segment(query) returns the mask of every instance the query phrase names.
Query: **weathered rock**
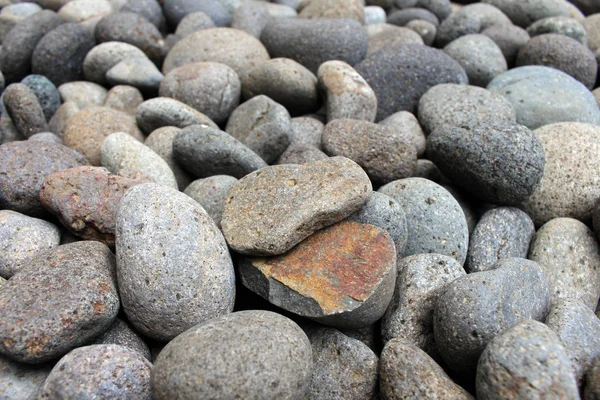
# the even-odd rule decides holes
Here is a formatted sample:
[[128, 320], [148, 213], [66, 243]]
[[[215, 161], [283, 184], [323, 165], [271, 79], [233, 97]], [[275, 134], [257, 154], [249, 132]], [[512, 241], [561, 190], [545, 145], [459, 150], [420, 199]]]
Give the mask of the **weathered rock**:
[[[21, 83], [27, 86], [35, 94], [38, 99], [39, 103], [43, 110], [44, 115], [47, 121], [49, 121], [61, 105], [61, 98], [57, 88], [49, 79], [41, 75], [34, 75], [32, 74], [23, 79]], [[27, 5], [32, 3], [23, 3]]]
[[324, 129], [324, 123], [317, 119], [309, 116], [302, 117], [291, 118], [291, 125], [292, 129], [289, 133], [291, 144], [297, 143], [309, 145], [316, 147], [317, 149], [321, 149], [321, 145], [322, 133]]
[[102, 85], [106, 85], [106, 72], [123, 60], [130, 57], [144, 57], [145, 53], [134, 45], [122, 42], [112, 41], [99, 44], [89, 51], [84, 60], [83, 65], [83, 70], [86, 80], [94, 82]]
[[152, 61], [147, 56], [139, 57], [135, 56], [126, 58], [122, 60], [107, 71], [105, 76], [108, 84], [112, 86], [119, 85], [128, 85], [133, 86], [148, 94], [156, 94], [164, 77]]
[[188, 126], [197, 124], [201, 124], [216, 128], [218, 126], [204, 114], [181, 102], [170, 98], [160, 97], [144, 101], [138, 108], [135, 115], [136, 121], [139, 127], [144, 133], [149, 134], [155, 130], [167, 126], [171, 126], [183, 129]]
[[586, 380], [583, 392], [583, 400], [593, 400], [597, 398], [600, 393], [600, 357], [597, 357], [592, 363], [591, 367], [588, 371], [586, 375]]
[[493, 25], [480, 32], [482, 34], [488, 36], [496, 43], [501, 50], [509, 67], [513, 66], [519, 51], [521, 47], [527, 43], [530, 37], [526, 30], [517, 26], [510, 24], [505, 24], [501, 25]]
[[582, 23], [573, 18], [561, 16], [550, 17], [539, 20], [527, 27], [527, 33], [532, 37], [545, 34], [549, 34], [551, 33], [564, 35], [573, 38], [585, 46], [587, 43], [587, 35], [586, 30]]
[[142, 355], [146, 360], [151, 360], [151, 355], [150, 350], [139, 333], [138, 333], [124, 320], [116, 318], [112, 325], [101, 335], [94, 340], [94, 344], [111, 344], [123, 346], [135, 351]]
[[372, 28], [369, 37], [369, 43], [367, 53], [367, 57], [371, 56], [372, 54], [381, 50], [395, 47], [404, 44], [419, 44], [423, 46], [424, 42], [420, 35], [407, 27], [400, 27], [388, 24], [383, 24], [384, 28], [379, 32]]
[[281, 165], [282, 164], [304, 164], [311, 162], [322, 160], [328, 158], [328, 155], [323, 152], [316, 147], [311, 145], [297, 142], [290, 144], [277, 160], [275, 164]]
[[52, 365], [45, 364], [39, 365], [31, 365], [18, 363], [0, 355], [0, 395], [3, 399], [20, 400], [25, 400], [37, 398], [40, 390], [52, 368]]
[[205, 29], [214, 28], [215, 25], [212, 19], [205, 13], [200, 11], [196, 11], [188, 14], [178, 23], [175, 32], [175, 34], [183, 38], [197, 31]]
[[540, 19], [553, 16], [569, 16], [569, 10], [566, 1], [556, 0], [532, 0], [523, 2], [518, 0], [483, 0], [484, 3], [490, 4], [498, 8], [508, 16], [514, 24], [525, 28]]
[[25, 85], [20, 83], [16, 83], [8, 86], [2, 94], [2, 100], [10, 117], [20, 134], [27, 138], [36, 133], [49, 131], [43, 109], [35, 93]]
[[143, 96], [138, 89], [132, 86], [124, 85], [116, 85], [108, 91], [104, 106], [111, 108], [135, 117], [135, 115], [137, 108], [144, 100]]
[[184, 190], [192, 181], [192, 179], [175, 160], [173, 152], [173, 143], [175, 136], [182, 130], [172, 126], [166, 126], [153, 131], [146, 139], [144, 144], [160, 156], [166, 162], [173, 173], [177, 181], [179, 190]]
[[59, 93], [64, 103], [68, 102], [72, 102], [76, 104], [78, 108], [82, 110], [91, 107], [96, 107], [104, 105], [108, 91], [104, 87], [94, 83], [85, 81], [78, 81], [74, 82], [70, 82], [62, 84], [58, 87]]
[[222, 2], [214, 0], [166, 0], [163, 5], [166, 18], [170, 25], [177, 26], [186, 15], [195, 12], [203, 12], [209, 16], [217, 26], [225, 26], [229, 25], [231, 18], [230, 14], [224, 6]]
[[411, 113], [407, 111], [400, 111], [390, 115], [390, 116], [379, 122], [379, 124], [393, 128], [396, 132], [404, 138], [406, 142], [415, 146], [418, 158], [424, 155], [426, 148], [426, 138], [418, 119]]
[[186, 187], [184, 193], [198, 202], [211, 217], [219, 228], [221, 227], [221, 222], [224, 204], [228, 197], [229, 189], [239, 181], [235, 178], [227, 175], [215, 175], [207, 178], [195, 180], [190, 185]]

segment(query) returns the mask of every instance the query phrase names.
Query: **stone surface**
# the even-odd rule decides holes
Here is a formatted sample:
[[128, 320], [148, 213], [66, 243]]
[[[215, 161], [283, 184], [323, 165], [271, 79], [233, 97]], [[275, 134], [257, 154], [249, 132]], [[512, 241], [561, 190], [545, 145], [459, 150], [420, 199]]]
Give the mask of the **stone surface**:
[[255, 311], [243, 311], [213, 319], [190, 329], [170, 342], [162, 351], [155, 362], [152, 374], [152, 398], [158, 400], [170, 399], [176, 396], [183, 398], [213, 398], [276, 399], [304, 399], [308, 393], [313, 366], [311, 346], [304, 332], [292, 321], [278, 314], [260, 310]]
[[597, 357], [592, 363], [592, 365], [588, 371], [586, 375], [586, 381], [584, 386], [583, 395], [583, 400], [592, 400], [596, 398], [600, 395], [600, 380], [599, 382], [600, 374], [600, 357]]
[[[369, 198], [372, 187], [367, 175], [355, 162], [343, 157], [335, 157], [302, 165], [284, 165], [268, 167], [250, 174], [239, 181], [229, 192], [229, 197], [225, 204], [222, 222], [222, 229], [230, 247], [240, 253], [250, 255], [273, 255], [282, 254], [318, 230], [341, 220], [358, 210]], [[286, 202], [278, 201], [281, 196], [287, 198]]]
[[389, 24], [383, 24], [384, 28], [379, 32], [374, 29], [370, 29], [369, 42], [367, 53], [367, 57], [383, 49], [387, 49], [404, 44], [424, 44], [424, 42], [420, 35], [407, 27], [400, 27]]
[[166, 126], [153, 131], [146, 139], [144, 144], [160, 156], [168, 165], [175, 177], [179, 188], [181, 190], [185, 189], [193, 180], [176, 161], [173, 152], [173, 143], [175, 136], [182, 130], [178, 128], [170, 126]]
[[406, 26], [410, 22], [415, 20], [419, 20], [426, 21], [432, 23], [436, 28], [440, 22], [438, 17], [430, 11], [425, 8], [409, 7], [407, 8], [402, 8], [393, 12], [389, 15], [387, 19], [387, 23], [388, 23], [400, 26]]
[[0, 355], [0, 397], [4, 399], [19, 400], [26, 400], [36, 398], [45, 380], [52, 369], [52, 365], [47, 364], [37, 365], [31, 365], [18, 363]]
[[94, 83], [85, 81], [79, 81], [75, 82], [71, 82], [63, 84], [58, 87], [59, 93], [64, 103], [68, 102], [72, 102], [76, 104], [78, 108], [82, 110], [91, 107], [102, 106], [105, 102], [108, 92], [104, 87]]
[[35, 93], [25, 85], [20, 83], [16, 83], [8, 86], [2, 94], [2, 101], [10, 118], [14, 124], [19, 133], [27, 139], [34, 134], [41, 132], [45, 132], [49, 130], [44, 113], [43, 109]]
[[198, 124], [203, 124], [217, 129], [217, 125], [204, 114], [185, 104], [174, 99], [162, 97], [158, 97], [144, 102], [137, 108], [135, 116], [137, 124], [144, 133], [149, 134], [160, 127], [171, 126], [183, 129], [188, 126]]
[[43, 110], [44, 115], [47, 121], [49, 121], [61, 105], [61, 98], [57, 88], [49, 79], [41, 75], [34, 75], [32, 74], [23, 79], [21, 83], [27, 86], [35, 94], [38, 99], [39, 103]]
[[498, 8], [508, 16], [514, 24], [525, 28], [540, 19], [553, 16], [569, 16], [569, 10], [566, 1], [556, 0], [531, 0], [527, 1], [511, 0], [483, 0], [484, 3], [490, 4]]
[[532, 37], [545, 34], [549, 34], [551, 33], [564, 35], [573, 38], [585, 46], [587, 43], [587, 35], [586, 30], [582, 23], [573, 18], [561, 16], [550, 17], [539, 20], [527, 27], [528, 34]]
[[108, 328], [112, 323], [119, 309], [119, 299], [115, 277], [115, 263], [114, 256], [104, 244], [91, 241], [85, 241], [60, 246], [39, 255], [32, 260], [3, 286], [0, 292], [0, 304], [4, 311], [0, 317], [0, 353], [20, 362], [37, 363], [48, 361], [61, 356], [76, 347], [83, 345]]
[[62, 138], [63, 133], [71, 117], [72, 117], [80, 111], [80, 109], [74, 101], [70, 101], [62, 104], [60, 108], [56, 112], [49, 122], [49, 130], [57, 135]]
[[72, 1], [58, 0], [62, 3], [62, 7], [59, 7], [59, 16], [69, 22], [83, 22], [97, 19], [112, 12], [112, 6], [108, 1], [104, 0], [70, 0]]
[[123, 60], [130, 57], [144, 57], [145, 53], [137, 47], [131, 44], [115, 41], [111, 41], [99, 44], [89, 51], [84, 60], [83, 65], [83, 70], [86, 80], [103, 85], [107, 84], [105, 75], [109, 70]]
[[237, 29], [244, 31], [257, 38], [259, 38], [265, 26], [269, 23], [272, 18], [267, 8], [267, 4], [271, 4], [264, 2], [249, 2], [247, 1], [238, 6], [233, 13], [231, 27]]
[[112, 325], [101, 335], [94, 340], [94, 344], [117, 345], [126, 347], [137, 352], [148, 360], [151, 360], [151, 355], [150, 350], [141, 335], [132, 328], [129, 323], [122, 319], [116, 318]]
[[122, 199], [117, 216], [116, 235], [117, 275], [124, 312], [135, 328], [145, 335], [161, 341], [168, 341], [197, 324], [232, 311], [235, 294], [233, 265], [223, 236], [206, 211], [191, 198], [173, 189], [156, 184], [141, 184], [130, 189]]
[[186, 15], [195, 12], [203, 12], [211, 18], [217, 26], [226, 26], [230, 24], [231, 17], [228, 11], [222, 2], [214, 0], [165, 0], [163, 6], [163, 10], [169, 24], [176, 27]]
[[143, 96], [138, 89], [132, 86], [124, 85], [116, 85], [108, 91], [104, 106], [111, 108], [135, 117], [135, 115], [137, 108], [144, 100]]
[[288, 136], [290, 137], [291, 144], [298, 143], [314, 146], [318, 149], [321, 149], [321, 145], [322, 133], [324, 129], [324, 124], [321, 120], [308, 116], [291, 118], [291, 126], [292, 128]]
[[196, 11], [188, 14], [180, 20], [175, 31], [175, 34], [183, 38], [197, 31], [201, 30], [215, 27], [213, 20], [206, 14], [200, 11]]
[[513, 66], [520, 48], [527, 43], [530, 37], [526, 30], [517, 26], [510, 24], [506, 24], [502, 25], [493, 25], [480, 32], [482, 34], [488, 36], [496, 43], [501, 50], [506, 60], [509, 67]]
[[418, 158], [424, 155], [426, 147], [426, 138], [418, 119], [411, 113], [407, 111], [400, 111], [391, 115], [379, 122], [379, 124], [393, 128], [399, 134], [404, 137], [406, 142], [415, 146]]
[[311, 145], [297, 142], [290, 144], [277, 160], [275, 164], [304, 164], [310, 162], [322, 160], [328, 158], [328, 155], [323, 152], [316, 147]]
[[122, 60], [107, 71], [105, 76], [108, 84], [111, 86], [120, 85], [129, 85], [137, 88], [143, 92], [149, 94], [156, 94], [164, 77], [153, 62], [147, 56], [139, 57], [135, 56], [126, 58]]
[[199, 203], [211, 217], [219, 228], [221, 227], [221, 221], [225, 202], [228, 198], [229, 189], [239, 181], [235, 178], [227, 175], [214, 175], [207, 178], [195, 180], [190, 185], [186, 187], [184, 193]]
[[341, 18], [354, 19], [363, 25], [365, 22], [364, 3], [360, 0], [353, 0], [349, 1], [345, 0], [313, 0], [305, 7], [302, 10], [298, 15], [299, 18], [317, 19], [330, 18]]

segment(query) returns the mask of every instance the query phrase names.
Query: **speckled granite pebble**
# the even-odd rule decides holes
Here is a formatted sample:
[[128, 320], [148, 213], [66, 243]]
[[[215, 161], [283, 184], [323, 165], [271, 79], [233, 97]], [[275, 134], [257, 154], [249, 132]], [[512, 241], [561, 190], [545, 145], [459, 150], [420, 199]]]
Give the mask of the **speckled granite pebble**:
[[89, 51], [86, 56], [83, 63], [83, 70], [86, 80], [100, 84], [106, 84], [106, 72], [116, 65], [122, 60], [132, 56], [142, 57], [146, 54], [137, 47], [127, 43], [114, 41], [110, 41], [99, 44]]
[[44, 113], [44, 111], [35, 93], [26, 85], [19, 83], [15, 83], [7, 87], [2, 94], [2, 100], [10, 117], [18, 131], [27, 138], [36, 133], [45, 132], [49, 130]]
[[229, 189], [239, 181], [235, 178], [227, 175], [214, 175], [207, 178], [195, 180], [186, 187], [184, 193], [194, 199], [202, 206], [215, 222], [220, 229], [221, 221], [224, 204], [228, 197]]
[[151, 355], [150, 350], [141, 335], [132, 328], [128, 322], [119, 318], [116, 318], [112, 325], [101, 335], [94, 340], [94, 344], [113, 344], [123, 346], [136, 351], [148, 360], [151, 360]]
[[46, 120], [49, 121], [61, 105], [61, 98], [57, 88], [46, 76], [32, 74], [24, 78], [21, 82], [32, 90], [36, 96], [43, 110]]
[[381, 125], [388, 126], [392, 128], [400, 135], [404, 138], [406, 142], [415, 146], [418, 158], [424, 155], [426, 147], [426, 138], [418, 119], [411, 113], [407, 111], [400, 111], [391, 115], [378, 123]]
[[185, 189], [193, 180], [176, 161], [173, 152], [173, 143], [175, 136], [182, 130], [172, 126], [166, 126], [153, 131], [146, 139], [144, 144], [160, 156], [168, 165], [174, 174], [178, 184], [178, 188], [181, 190]]
[[28, 400], [36, 398], [45, 380], [49, 374], [52, 368], [51, 364], [34, 365], [18, 363], [0, 355], [0, 398], [8, 400]]

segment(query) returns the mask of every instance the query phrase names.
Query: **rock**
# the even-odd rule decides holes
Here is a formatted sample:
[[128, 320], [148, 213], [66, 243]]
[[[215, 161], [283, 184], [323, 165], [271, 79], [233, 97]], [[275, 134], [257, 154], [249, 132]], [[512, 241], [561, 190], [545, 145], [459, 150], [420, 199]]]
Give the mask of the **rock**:
[[587, 34], [583, 24], [576, 20], [577, 19], [561, 16], [550, 17], [539, 20], [527, 27], [527, 33], [532, 37], [545, 34], [560, 34], [574, 39], [584, 45], [587, 45]]
[[63, 84], [58, 87], [59, 93], [64, 103], [68, 102], [72, 102], [76, 104], [78, 108], [82, 110], [86, 108], [104, 106], [108, 91], [103, 87], [95, 83], [83, 81], [78, 81], [76, 82], [71, 82]]
[[135, 117], [136, 108], [145, 100], [138, 89], [132, 86], [124, 85], [119, 85], [112, 88], [108, 91], [104, 106], [127, 114]]
[[430, 11], [425, 8], [415, 7], [408, 7], [393, 12], [389, 15], [387, 19], [387, 23], [399, 26], [405, 26], [412, 21], [417, 20], [425, 21], [430, 23], [437, 27], [440, 22], [437, 16]]
[[237, 29], [244, 31], [253, 36], [259, 38], [265, 26], [271, 21], [272, 17], [267, 8], [268, 3], [262, 2], [251, 2], [246, 1], [233, 11], [231, 27]]
[[404, 254], [405, 257], [416, 254], [427, 253], [435, 253], [449, 256], [456, 259], [460, 264], [464, 264], [468, 247], [468, 230], [465, 216], [459, 204], [449, 192], [434, 182], [420, 178], [408, 178], [392, 182], [379, 188], [379, 192], [387, 195], [398, 201], [405, 212], [408, 226], [408, 239]]
[[195, 12], [202, 12], [208, 15], [217, 26], [227, 26], [230, 24], [231, 18], [230, 14], [226, 8], [220, 1], [214, 0], [165, 0], [163, 6], [164, 13], [170, 26], [177, 26], [185, 16]]
[[208, 15], [200, 11], [187, 14], [177, 25], [175, 32], [175, 34], [183, 38], [197, 31], [216, 27], [212, 19]]
[[192, 181], [192, 179], [176, 161], [173, 152], [173, 141], [175, 137], [181, 130], [181, 129], [174, 127], [166, 126], [153, 131], [146, 139], [144, 144], [160, 156], [167, 164], [175, 176], [179, 190], [185, 189]]
[[597, 397], [600, 392], [599, 383], [600, 372], [599, 369], [600, 361], [600, 357], [593, 360], [591, 368], [588, 371], [586, 375], [586, 380], [583, 391], [583, 400], [592, 400]]
[[212, 62], [202, 62], [185, 65], [175, 69], [168, 73], [160, 85], [159, 96], [177, 99], [203, 113], [218, 124], [224, 123], [239, 103], [241, 92], [241, 84], [237, 74], [233, 69], [223, 64]]
[[522, 205], [538, 227], [553, 218], [562, 217], [577, 218], [589, 224], [593, 210], [600, 198], [600, 191], [596, 183], [596, 172], [600, 166], [595, 155], [600, 149], [600, 128], [594, 125], [572, 122], [547, 125], [534, 131], [544, 149], [546, 160], [546, 164], [543, 177], [540, 184], [527, 201]]
[[[171, 399], [174, 395], [183, 398], [215, 398], [221, 396], [229, 398], [290, 399], [304, 398], [308, 392], [313, 366], [311, 347], [307, 337], [295, 323], [281, 315], [266, 311], [243, 311], [219, 317], [195, 326], [173, 340], [162, 351], [155, 362], [152, 377], [152, 398], [156, 400]], [[204, 377], [199, 381], [198, 376]]]
[[453, 13], [437, 27], [437, 33], [435, 41], [435, 46], [442, 48], [446, 46], [453, 41], [470, 34], [478, 34], [482, 29], [482, 24], [481, 17], [474, 13], [470, 13], [463, 9]]
[[315, 73], [322, 63], [331, 60], [337, 60], [345, 62], [352, 66], [358, 63], [365, 57], [367, 50], [367, 35], [365, 30], [357, 21], [348, 19], [302, 19], [275, 19], [268, 23], [261, 34], [261, 40], [272, 57], [283, 57], [293, 59]]
[[593, 0], [575, 0], [573, 3], [583, 12], [588, 15], [600, 12], [600, 8], [599, 7]]
[[[417, 166], [414, 173], [413, 173], [412, 177], [418, 177], [430, 180], [439, 184], [442, 179], [441, 173], [435, 164], [429, 160], [423, 159], [418, 159], [417, 162]], [[471, 233], [471, 228], [469, 225], [469, 230]]]
[[461, 265], [454, 259], [450, 257], [436, 254], [419, 254], [399, 259], [398, 265], [398, 275], [394, 295], [389, 307], [382, 320], [381, 327], [382, 338], [385, 343], [397, 337], [426, 352], [431, 356], [439, 360], [439, 354], [434, 340], [433, 327], [433, 316], [437, 300], [446, 285], [455, 280], [466, 275]]
[[600, 48], [600, 16], [596, 15], [590, 15], [582, 21], [582, 23], [586, 31], [588, 40], [588, 45], [591, 50], [596, 54]]
[[71, 22], [84, 22], [97, 20], [106, 15], [110, 14], [113, 10], [110, 3], [105, 0], [72, 0], [64, 3], [64, 4], [59, 11], [59, 16], [65, 20]]
[[117, 85], [129, 85], [138, 88], [143, 92], [153, 94], [157, 93], [164, 77], [152, 61], [145, 56], [139, 57], [129, 57], [124, 59], [107, 71], [105, 76], [108, 84], [112, 86]]
[[[343, 157], [333, 157], [325, 160], [301, 165], [284, 165], [268, 167], [250, 174], [239, 181], [229, 192], [229, 198], [225, 204], [222, 221], [222, 229], [229, 246], [239, 253], [250, 255], [273, 255], [282, 254], [318, 230], [341, 220], [358, 210], [368, 199], [372, 189], [367, 175], [355, 162]], [[286, 202], [279, 201], [280, 196], [285, 196]]]
[[444, 361], [450, 368], [458, 373], [470, 373], [475, 371], [479, 357], [490, 341], [499, 334], [521, 321], [529, 319], [543, 321], [549, 312], [551, 303], [551, 281], [544, 271], [543, 267], [534, 262], [518, 258], [501, 259], [492, 269], [462, 277], [445, 286], [438, 297], [433, 320], [435, 342]]
[[[430, 88], [441, 83], [455, 83], [466, 84], [468, 80], [466, 73], [458, 63], [441, 51], [421, 45], [411, 44], [406, 44], [376, 52], [356, 66], [356, 70], [367, 82], [377, 95], [378, 105], [376, 120], [381, 120], [398, 111], [406, 111], [415, 112], [420, 97]], [[422, 68], [423, 65], [430, 65], [427, 69]]]
[[322, 145], [325, 152], [332, 156], [343, 156], [351, 159], [362, 167], [374, 183], [384, 184], [399, 179], [410, 177], [416, 167], [417, 156], [415, 147], [393, 128], [380, 125], [370, 122], [351, 119], [336, 119], [326, 125], [322, 138]]
[[0, 210], [0, 276], [7, 279], [16, 273], [28, 263], [31, 258], [47, 250], [54, 248], [60, 244], [60, 231], [56, 226], [49, 222], [39, 219], [27, 216], [14, 211], [6, 210]]
[[45, 141], [58, 144], [63, 144], [63, 142], [61, 138], [55, 134], [51, 132], [41, 132], [31, 136], [28, 140], [33, 141]]
[[103, 85], [107, 83], [105, 74], [113, 67], [123, 60], [130, 57], [144, 57], [145, 53], [137, 47], [131, 44], [117, 41], [109, 41], [111, 42], [100, 43], [88, 52], [83, 63], [83, 70], [86, 80], [94, 82]]
[[470, 400], [474, 398], [461, 387], [452, 381], [441, 367], [429, 356], [419, 348], [399, 338], [388, 342], [382, 351], [379, 370], [380, 376], [380, 394], [387, 399], [421, 399], [450, 398], [460, 400]]
[[206, 125], [217, 129], [217, 125], [204, 114], [181, 102], [170, 98], [161, 97], [147, 100], [138, 106], [135, 117], [138, 126], [144, 133], [149, 134], [155, 130], [167, 126], [177, 127], [182, 129], [191, 125], [200, 124]]
[[55, 366], [46, 380], [41, 391], [40, 400], [46, 400], [60, 398], [126, 398], [151, 399], [150, 379], [152, 364], [140, 354], [124, 346], [110, 345], [94, 345], [77, 348], [61, 359]]
[[297, 143], [309, 145], [313, 146], [318, 149], [321, 149], [321, 145], [322, 133], [325, 126], [321, 120], [310, 116], [306, 116], [302, 117], [291, 118], [291, 126], [292, 128], [288, 135], [290, 138], [291, 144]]
[[574, 375], [571, 369], [569, 357], [557, 336], [550, 329], [540, 322], [528, 320], [520, 323], [504, 332], [492, 340], [481, 356], [477, 370], [476, 386], [478, 399], [484, 400], [497, 398], [501, 396], [508, 398], [546, 398], [579, 399], [578, 390]]
[[5, 399], [22, 400], [37, 398], [40, 390], [51, 370], [53, 366], [45, 364], [39, 366], [35, 365], [30, 365], [18, 363], [0, 355], [0, 396]]
[[57, 135], [62, 139], [63, 133], [67, 125], [69, 120], [80, 111], [80, 110], [76, 103], [72, 101], [69, 101], [62, 104], [57, 111], [53, 116], [49, 122], [49, 130]]
[[269, 60], [269, 54], [261, 42], [250, 34], [236, 29], [228, 28], [212, 28], [196, 32], [180, 40], [168, 53], [162, 67], [163, 73], [167, 74], [172, 70], [187, 64], [199, 62], [217, 62], [227, 65], [233, 69], [241, 79], [254, 68]]
[[512, 23], [508, 16], [502, 11], [493, 5], [482, 3], [466, 4], [459, 12], [473, 15], [479, 19], [481, 23], [481, 30], [484, 30], [491, 26], [498, 25], [512, 25]]
[[2, 94], [2, 100], [10, 117], [20, 134], [27, 138], [36, 133], [48, 131], [48, 127], [42, 106], [34, 92], [25, 85], [20, 83], [16, 83], [8, 86]]
[[483, 0], [484, 3], [490, 4], [498, 8], [508, 16], [515, 25], [525, 28], [538, 20], [548, 17], [557, 16], [569, 16], [569, 10], [566, 1], [556, 0], [532, 0], [523, 2], [518, 0]]
[[332, 18], [353, 19], [362, 24], [365, 23], [364, 3], [360, 0], [353, 0], [349, 1], [345, 0], [312, 0], [298, 15], [299, 18], [316, 19]]
[[432, 46], [435, 40], [437, 34], [437, 30], [435, 25], [427, 21], [419, 20], [412, 20], [405, 26], [420, 35], [425, 45]]
[[[36, 96], [43, 111], [46, 120], [49, 121], [61, 105], [61, 98], [57, 88], [51, 81], [44, 76], [40, 75], [29, 75], [20, 82], [27, 86]], [[27, 5], [31, 3], [23, 3]]]
[[[331, 328], [317, 328], [307, 332], [312, 348], [314, 364], [308, 399], [333, 399], [340, 400], [373, 398], [377, 390], [378, 358], [369, 347], [358, 340], [350, 338], [339, 331]], [[347, 371], [352, 371], [351, 375]]]
[[378, 6], [365, 6], [364, 9], [365, 20], [364, 24], [366, 25], [384, 23], [386, 20], [386, 13], [384, 9]]
[[[263, 297], [273, 304], [296, 314], [330, 326], [353, 329], [370, 325], [380, 319], [390, 302], [396, 277], [396, 255], [395, 246], [390, 235], [382, 228], [349, 221], [343, 221], [326, 228], [310, 236], [285, 254], [273, 257], [244, 258], [240, 260], [238, 268], [242, 283], [249, 289]], [[234, 196], [235, 187], [229, 193]]]
[[224, 204], [228, 197], [228, 191], [239, 181], [235, 178], [227, 175], [215, 175], [210, 177], [193, 181], [190, 185], [186, 187], [184, 193], [199, 203], [211, 217], [219, 228], [221, 228], [221, 221]]
[[120, 8], [115, 10], [115, 11], [136, 13], [144, 17], [152, 23], [163, 33], [166, 29], [166, 22], [160, 2], [156, 0], [127, 0], [125, 4]]
[[0, 145], [0, 171], [4, 171], [0, 176], [0, 209], [7, 209], [33, 216], [41, 216], [45, 214], [45, 210], [40, 202], [39, 195], [40, 188], [45, 177], [54, 172], [83, 165], [87, 165], [87, 161], [82, 155], [71, 149], [59, 144], [40, 141], [17, 141]]
[[426, 147], [426, 138], [417, 118], [411, 113], [407, 111], [400, 111], [390, 115], [390, 116], [379, 122], [380, 125], [388, 126], [392, 128], [403, 137], [406, 142], [415, 146], [418, 158], [424, 155]]
[[323, 152], [316, 147], [311, 145], [296, 142], [289, 145], [285, 151], [281, 155], [278, 159], [275, 164], [279, 165], [286, 164], [304, 164], [311, 162], [322, 160], [328, 158], [328, 155]]
[[22, 21], [26, 18], [42, 10], [41, 7], [34, 3], [17, 3], [4, 6], [0, 12], [0, 43], [8, 32], [18, 23]]
[[517, 205], [528, 199], [542, 179], [545, 162], [543, 146], [534, 133], [527, 128], [514, 122], [490, 120], [476, 125], [469, 129], [465, 129], [449, 125], [443, 125], [430, 134], [427, 141], [427, 154], [445, 176], [449, 177], [453, 182], [475, 197], [494, 204]]
[[418, 0], [416, 4], [417, 7], [425, 8], [433, 13], [441, 20], [445, 20], [452, 13], [452, 9], [451, 4], [449, 0]]
[[[526, 66], [513, 69], [498, 76], [488, 85], [487, 89], [495, 93], [505, 96], [514, 105], [517, 115], [517, 122], [532, 129], [557, 122], [573, 121], [590, 123], [600, 125], [600, 111], [593, 95], [585, 86], [567, 74], [550, 67], [538, 66]], [[552, 102], [548, 103], [547, 98], [553, 98]]]
[[526, 213], [519, 209], [512, 207], [499, 207], [488, 211], [482, 216], [470, 237], [470, 243], [465, 267], [470, 272], [478, 272], [488, 270], [500, 260], [513, 257], [527, 258], [530, 245], [535, 235], [535, 228], [532, 220]]
[[83, 345], [108, 328], [112, 323], [119, 309], [119, 299], [114, 273], [114, 257], [106, 245], [97, 242], [85, 241], [57, 247], [40, 254], [32, 260], [6, 283], [0, 292], [0, 304], [4, 311], [0, 317], [0, 352], [16, 361], [31, 363], [45, 362], [61, 356], [76, 347]]
[[138, 333], [124, 320], [116, 318], [109, 329], [95, 339], [94, 344], [99, 345], [118, 345], [123, 346], [135, 351], [148, 360], [151, 360], [151, 355], [150, 350], [139, 333]]
[[578, 299], [591, 309], [595, 309], [600, 295], [600, 277], [597, 272], [600, 267], [600, 257], [598, 245], [593, 232], [585, 225], [579, 221], [569, 218], [557, 218], [549, 221], [539, 229], [532, 243], [528, 258], [537, 262], [543, 267], [553, 288], [552, 294], [554, 303], [559, 299], [568, 298]]
[[119, 288], [124, 310], [130, 322], [144, 335], [163, 341], [168, 341], [197, 324], [233, 311], [235, 293], [233, 265], [225, 242], [221, 233], [206, 211], [194, 200], [176, 190], [156, 184], [142, 184], [131, 188], [122, 199], [117, 216], [116, 236], [117, 272]]
[[527, 43], [530, 37], [526, 30], [517, 26], [510, 24], [503, 25], [493, 25], [480, 32], [481, 34], [490, 37], [498, 46], [501, 50], [509, 67], [513, 66], [519, 51], [521, 47]]
[[368, 46], [367, 57], [371, 56], [374, 53], [383, 49], [387, 49], [404, 44], [424, 44], [423, 40], [419, 34], [406, 27], [399, 27], [388, 24], [384, 24], [385, 28], [379, 33], [371, 33], [369, 36], [369, 42]]

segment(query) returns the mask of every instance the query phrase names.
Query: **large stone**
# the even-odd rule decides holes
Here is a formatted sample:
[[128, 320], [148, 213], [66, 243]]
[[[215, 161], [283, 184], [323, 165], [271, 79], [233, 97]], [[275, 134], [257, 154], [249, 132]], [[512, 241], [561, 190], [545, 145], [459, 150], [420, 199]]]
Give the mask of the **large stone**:
[[530, 0], [526, 1], [514, 0], [483, 0], [484, 3], [490, 4], [498, 8], [508, 16], [514, 24], [525, 28], [540, 19], [553, 16], [569, 16], [569, 10], [567, 1], [557, 0]]
[[0, 356], [0, 398], [8, 400], [22, 400], [37, 399], [41, 388], [50, 372], [52, 368], [52, 364], [33, 365], [19, 363], [11, 360], [3, 356]]
[[99, 44], [89, 51], [85, 57], [83, 64], [83, 70], [86, 80], [105, 85], [106, 83], [106, 73], [113, 67], [125, 59], [131, 57], [145, 57], [145, 53], [139, 48], [127, 43], [114, 41]]

